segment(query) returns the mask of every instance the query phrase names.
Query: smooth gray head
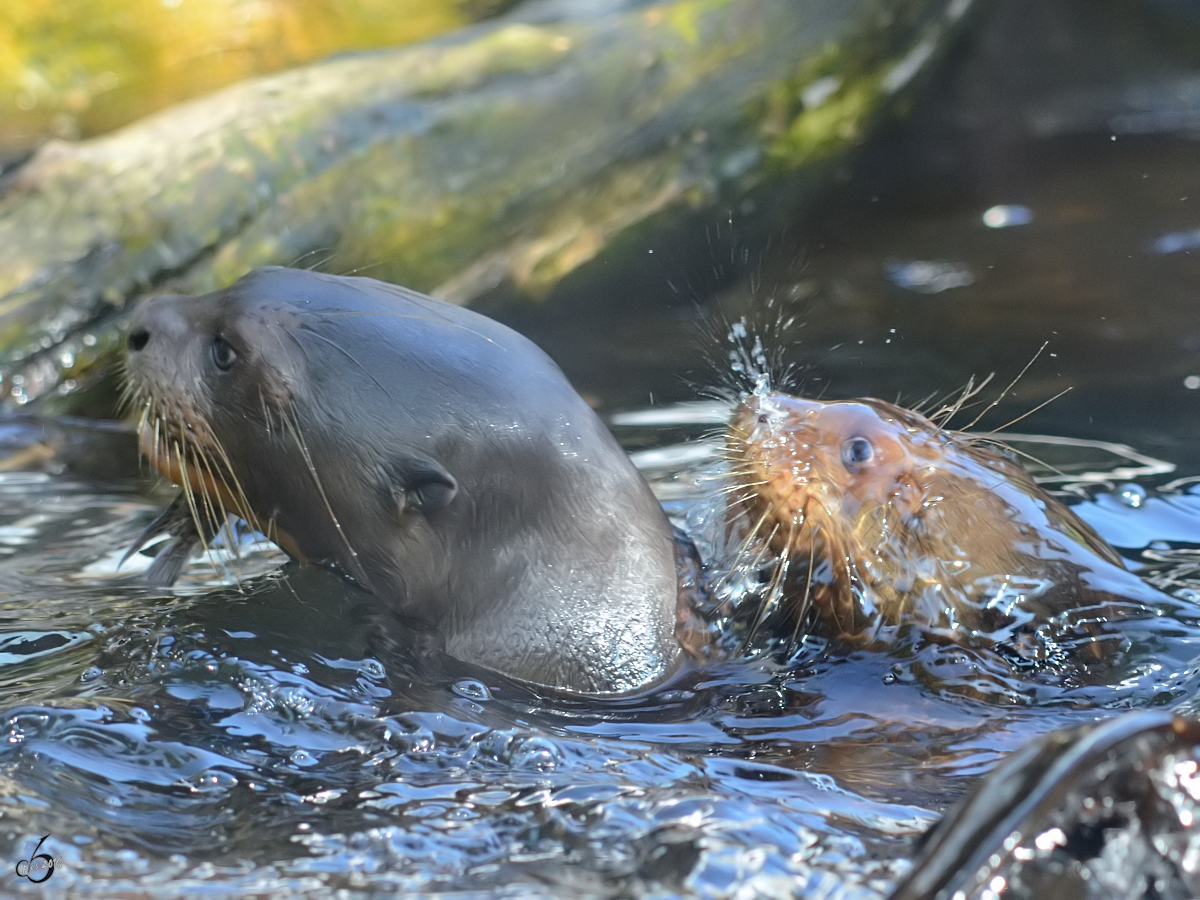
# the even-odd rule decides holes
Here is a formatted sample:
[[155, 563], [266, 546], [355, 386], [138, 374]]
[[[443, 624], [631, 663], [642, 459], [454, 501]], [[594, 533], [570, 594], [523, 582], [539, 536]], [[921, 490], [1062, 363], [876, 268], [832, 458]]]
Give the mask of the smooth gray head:
[[132, 389], [150, 401], [151, 417], [187, 433], [221, 473], [235, 503], [294, 556], [337, 567], [386, 602], [409, 626], [441, 635], [449, 653], [529, 681], [580, 691], [629, 691], [659, 680], [674, 668], [681, 652], [674, 637], [676, 596], [673, 539], [662, 509], [605, 427], [546, 355], [522, 336], [477, 313], [377, 281], [270, 267], [257, 270], [225, 290], [199, 297], [163, 297], [146, 304], [130, 327], [129, 364]]

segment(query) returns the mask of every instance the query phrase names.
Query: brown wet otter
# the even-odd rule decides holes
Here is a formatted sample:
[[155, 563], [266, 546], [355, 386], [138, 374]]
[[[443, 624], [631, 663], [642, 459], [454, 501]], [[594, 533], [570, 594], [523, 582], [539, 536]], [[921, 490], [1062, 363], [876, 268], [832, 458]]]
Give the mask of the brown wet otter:
[[1103, 656], [1095, 623], [1142, 612], [1168, 599], [1126, 570], [1118, 554], [1070, 509], [1038, 487], [1021, 466], [969, 434], [946, 430], [924, 416], [877, 399], [823, 403], [766, 391], [753, 393], [736, 410], [727, 431], [727, 446], [738, 487], [736, 506], [753, 532], [780, 556], [775, 584], [790, 600], [797, 625], [811, 621], [817, 631], [836, 636], [870, 635], [877, 627], [914, 621], [951, 641], [962, 642], [983, 635], [1002, 641], [1047, 623], [1057, 625], [1092, 657]]
[[131, 324], [128, 340], [129, 393], [143, 409], [142, 450], [185, 494], [163, 521], [175, 538], [157, 575], [170, 582], [193, 544], [208, 537], [229, 513], [241, 516], [297, 559], [332, 565], [387, 603], [403, 626], [433, 636], [449, 655], [534, 683], [580, 692], [621, 693], [656, 684], [673, 672], [685, 654], [676, 633], [679, 596], [675, 540], [663, 510], [616, 441], [547, 355], [522, 336], [482, 315], [386, 283], [280, 268], [255, 270], [225, 290], [198, 297], [162, 297], [145, 304]]

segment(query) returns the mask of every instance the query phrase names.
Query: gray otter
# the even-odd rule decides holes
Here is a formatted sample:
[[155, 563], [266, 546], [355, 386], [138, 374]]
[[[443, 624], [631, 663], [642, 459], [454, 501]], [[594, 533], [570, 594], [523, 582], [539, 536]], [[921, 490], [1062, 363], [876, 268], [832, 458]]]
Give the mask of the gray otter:
[[1126, 570], [1118, 554], [1070, 509], [1041, 489], [1017, 463], [987, 448], [977, 437], [944, 429], [922, 415], [876, 399], [823, 403], [777, 393], [757, 392], [736, 409], [725, 438], [739, 493], [735, 504], [782, 560], [778, 583], [798, 597], [797, 620], [812, 616], [818, 630], [837, 636], [869, 635], [873, 628], [915, 620], [956, 643], [988, 634], [1002, 640], [1047, 623], [1074, 632], [1086, 657], [1104, 657], [1096, 625], [1172, 601]]
[[129, 391], [143, 409], [141, 449], [161, 472], [180, 485], [196, 521], [195, 541], [208, 536], [227, 512], [241, 516], [297, 559], [333, 565], [385, 602], [408, 626], [435, 636], [450, 655], [530, 682], [578, 692], [622, 693], [653, 685], [674, 672], [685, 654], [676, 633], [679, 596], [674, 536], [660, 504], [609, 432], [548, 356], [521, 335], [479, 314], [384, 282], [265, 267], [221, 291], [198, 297], [162, 297], [146, 303], [131, 323], [128, 339]]

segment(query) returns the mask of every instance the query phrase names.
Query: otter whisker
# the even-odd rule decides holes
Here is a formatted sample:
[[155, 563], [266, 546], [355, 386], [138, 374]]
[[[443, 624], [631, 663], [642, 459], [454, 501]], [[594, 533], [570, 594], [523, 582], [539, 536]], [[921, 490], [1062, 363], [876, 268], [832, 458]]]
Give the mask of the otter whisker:
[[798, 524], [796, 518], [792, 518], [790, 525], [787, 539], [784, 543], [784, 550], [781, 554], [768, 590], [767, 603], [764, 604], [754, 630], [765, 620], [768, 609], [782, 604], [783, 586], [787, 581], [787, 576], [790, 569], [791, 557], [791, 548], [794, 544]]
[[1067, 476], [1064, 471], [1040, 458], [1026, 451], [1021, 450], [1004, 441], [997, 438], [993, 438], [989, 435], [982, 435], [976, 440], [970, 443], [990, 444], [1002, 448], [1006, 451], [1035, 463], [1060, 476]]
[[274, 431], [270, 408], [267, 402], [265, 395], [260, 387], [258, 391], [258, 395], [260, 407], [262, 413], [264, 425], [268, 438], [272, 435]]
[[966, 431], [973, 427], [989, 412], [999, 404], [1016, 385], [1042, 353], [1050, 342], [1046, 340], [1007, 387], [965, 427], [961, 430]]
[[161, 415], [156, 415], [154, 425], [153, 458], [152, 456], [151, 463], [155, 468], [159, 468], [159, 458], [161, 451], [162, 440], [161, 433], [161, 427], [163, 423]]
[[[739, 570], [745, 571], [757, 568], [768, 549], [768, 543], [757, 538], [757, 533], [765, 521], [770, 512], [765, 510], [762, 515], [742, 541], [740, 545], [731, 555], [731, 562], [727, 565], [722, 566], [723, 572], [713, 583], [713, 590], [718, 591], [726, 586], [732, 578]], [[748, 564], [740, 564], [736, 561], [742, 558], [750, 551], [750, 546], [757, 544], [757, 553], [754, 559]], [[727, 611], [731, 601], [729, 597], [720, 604], [720, 609]]]
[[[716, 475], [700, 477], [697, 482], [704, 483], [717, 482], [719, 483], [728, 482], [730, 478], [745, 477], [753, 477], [756, 473], [749, 471], [729, 471]], [[724, 494], [731, 493], [737, 489], [737, 485], [732, 486], [719, 487], [716, 492]]]
[[718, 489], [716, 493], [722, 495], [730, 495], [741, 491], [745, 491], [744, 498], [748, 499], [752, 496], [752, 492], [745, 489], [751, 489], [755, 487], [767, 485], [771, 482], [765, 479], [764, 480], [751, 482], [745, 482], [735, 485]]
[[757, 542], [757, 551], [749, 563], [742, 568], [748, 570], [755, 570], [761, 565], [764, 558], [771, 549], [771, 543], [773, 539], [778, 531], [778, 524], [775, 524], [769, 534]]
[[816, 533], [818, 529], [814, 529], [813, 538], [810, 542], [810, 550], [808, 566], [805, 578], [804, 594], [798, 606], [795, 621], [795, 625], [790, 640], [790, 644], [793, 654], [798, 647], [798, 637], [807, 617], [812, 598], [812, 589], [813, 571], [815, 563]]
[[991, 430], [988, 434], [996, 434], [1010, 427], [1036, 412], [1070, 392], [1073, 388], [1071, 385], [1029, 410], [1025, 412], [1001, 426]]
[[[391, 395], [378, 379], [355, 357], [344, 348], [331, 339], [312, 329], [308, 329], [305, 333], [326, 342], [331, 347], [341, 353], [371, 379], [381, 391], [391, 399]], [[283, 328], [284, 333], [300, 346], [300, 341], [289, 329]]]
[[234, 467], [223, 445], [215, 435], [210, 435], [212, 448], [219, 458], [223, 468], [223, 477], [219, 480], [232, 489], [230, 498], [234, 503], [236, 513], [249, 524], [253, 525], [256, 520], [252, 507], [238, 478]]
[[[945, 395], [939, 400], [935, 401], [938, 392], [935, 390], [908, 407], [911, 411], [925, 416], [924, 410], [938, 403], [942, 403], [950, 395]], [[902, 405], [898, 399], [896, 405]]]
[[118, 394], [117, 407], [117, 411], [118, 417], [123, 417], [131, 408], [136, 397], [136, 393], [132, 385], [128, 380], [127, 372], [122, 371], [122, 376], [124, 383]]
[[[207, 455], [197, 454], [197, 464], [202, 466], [207, 471], [209, 478], [200, 478], [200, 483], [206, 510], [211, 517], [211, 522], [218, 525], [217, 534], [229, 524], [229, 512], [226, 507], [220, 491], [215, 489], [216, 485], [225, 480], [218, 476], [213, 464]], [[240, 559], [240, 547], [230, 531], [227, 536], [227, 541], [234, 556]], [[235, 574], [234, 579], [240, 591], [240, 583]], [[210, 483], [214, 487], [210, 490]]]
[[[181, 443], [176, 443], [175, 448], [177, 461], [181, 478], [180, 485], [197, 533], [202, 536], [207, 533], [199, 513], [190, 478], [188, 476], [188, 469], [185, 454], [185, 446]], [[204, 542], [205, 553], [215, 574], [221, 574], [214, 555], [208, 545]]]
[[744, 511], [746, 507], [750, 504], [753, 498], [748, 495], [743, 495], [729, 498], [721, 507], [721, 512], [728, 513], [736, 511]]
[[[148, 426], [149, 415], [151, 407], [148, 400], [143, 407], [140, 417], [137, 431], [139, 435], [145, 432]], [[139, 474], [144, 474], [143, 462], [146, 458], [146, 454], [141, 451], [139, 440], [139, 452], [138, 456]], [[150, 464], [153, 465], [152, 459]]]
[[[786, 566], [786, 554], [778, 558], [770, 580], [767, 585], [765, 595], [756, 612], [754, 619], [743, 643], [743, 647], [749, 646], [770, 609], [778, 599], [778, 577], [780, 569]], [[779, 525], [776, 523], [763, 546], [764, 550], [771, 544], [779, 530]]]
[[739, 555], [744, 552], [749, 547], [751, 542], [755, 540], [759, 533], [759, 531], [770, 515], [770, 509], [764, 509], [761, 515], [751, 528], [738, 551]]
[[[295, 344], [300, 351], [307, 364], [311, 365], [312, 361], [308, 354], [307, 348], [288, 330], [281, 327], [279, 330]], [[284, 343], [280, 333], [276, 332], [272, 334], [275, 341], [280, 347], [282, 352], [284, 349]]]
[[[946, 429], [954, 416], [963, 409], [966, 402], [976, 396], [993, 380], [995, 372], [989, 374], [976, 385], [975, 376], [969, 377], [965, 386], [959, 391], [956, 400], [948, 407], [944, 405], [929, 417], [939, 428]], [[945, 403], [945, 398], [938, 402]], [[954, 392], [946, 396], [952, 396]]]
[[[294, 268], [301, 268], [307, 271], [312, 271], [323, 266], [336, 257], [337, 252], [334, 248], [328, 247], [317, 247], [309, 250], [296, 257], [289, 263], [289, 267]], [[301, 265], [302, 261], [310, 257], [316, 256], [319, 254], [325, 254], [325, 256], [310, 264]]]
[[[334, 510], [319, 476], [307, 446], [300, 432], [298, 419], [294, 415], [286, 417], [290, 425], [288, 429], [303, 459], [316, 488], [335, 528], [353, 559], [357, 562], [358, 553], [349, 540]], [[356, 577], [362, 578], [361, 572], [355, 572]]]

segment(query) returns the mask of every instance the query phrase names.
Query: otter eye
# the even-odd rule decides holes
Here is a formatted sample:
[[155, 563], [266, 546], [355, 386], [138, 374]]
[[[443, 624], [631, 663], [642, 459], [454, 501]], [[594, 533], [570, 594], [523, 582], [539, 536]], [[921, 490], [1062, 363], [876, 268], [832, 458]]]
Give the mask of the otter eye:
[[211, 347], [211, 351], [213, 362], [220, 370], [225, 371], [231, 368], [237, 358], [237, 354], [231, 344], [223, 338], [218, 336], [213, 341]]
[[849, 467], [864, 465], [872, 459], [875, 451], [870, 441], [862, 437], [855, 437], [844, 442], [842, 446], [842, 462]]

